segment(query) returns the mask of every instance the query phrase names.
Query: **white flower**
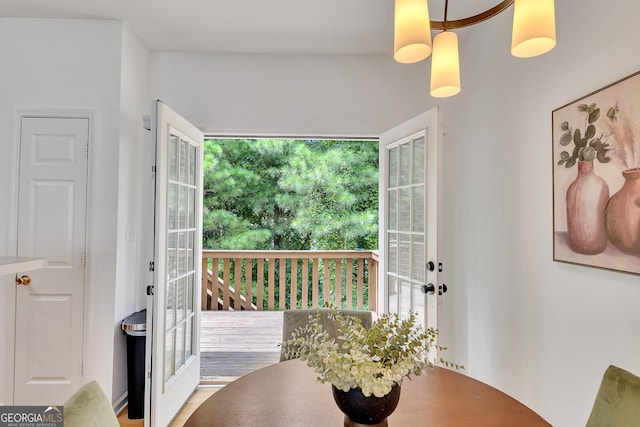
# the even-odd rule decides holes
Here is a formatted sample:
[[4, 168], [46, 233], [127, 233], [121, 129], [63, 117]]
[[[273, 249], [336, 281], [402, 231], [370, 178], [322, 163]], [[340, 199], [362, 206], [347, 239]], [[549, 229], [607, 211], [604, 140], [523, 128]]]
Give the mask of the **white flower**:
[[[373, 395], [381, 397], [389, 393], [395, 384], [401, 384], [404, 377], [410, 377], [411, 374], [420, 375], [426, 366], [432, 367], [433, 363], [429, 358], [430, 351], [436, 348], [436, 339], [438, 331], [432, 328], [425, 330], [416, 323], [416, 313], [411, 313], [402, 321], [397, 314], [386, 314], [379, 317], [367, 331], [362, 325], [360, 319], [343, 315], [334, 310], [329, 314], [339, 332], [338, 340], [331, 339], [322, 326], [319, 316], [310, 316], [310, 321], [306, 327], [296, 330], [290, 339], [283, 345], [288, 358], [298, 357], [314, 368], [320, 382], [324, 383], [328, 382], [345, 392], [353, 388], [360, 388], [365, 396]], [[457, 368], [463, 368], [446, 362], [444, 363]]]

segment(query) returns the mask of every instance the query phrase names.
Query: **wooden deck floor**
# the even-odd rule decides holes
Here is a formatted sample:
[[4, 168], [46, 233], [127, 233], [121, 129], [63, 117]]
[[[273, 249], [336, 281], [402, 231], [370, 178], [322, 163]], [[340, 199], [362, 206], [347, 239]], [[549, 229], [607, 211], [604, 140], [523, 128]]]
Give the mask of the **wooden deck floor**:
[[201, 381], [206, 382], [225, 382], [279, 361], [282, 336], [282, 311], [203, 311], [201, 318], [201, 337], [200, 341], [201, 363]]

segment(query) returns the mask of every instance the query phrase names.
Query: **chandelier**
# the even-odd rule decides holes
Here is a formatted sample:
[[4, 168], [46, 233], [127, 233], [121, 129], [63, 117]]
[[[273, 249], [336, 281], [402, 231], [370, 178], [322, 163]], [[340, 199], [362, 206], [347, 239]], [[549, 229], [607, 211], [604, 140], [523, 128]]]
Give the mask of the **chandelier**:
[[[552, 49], [556, 45], [554, 0], [505, 0], [492, 8], [481, 13], [464, 19], [452, 20], [447, 19], [448, 5], [449, 1], [445, 0], [444, 21], [430, 21], [427, 0], [395, 0], [394, 35], [394, 59], [401, 63], [415, 63], [423, 60], [432, 54], [430, 95], [438, 98], [452, 96], [460, 92], [460, 78], [457, 34], [452, 30], [473, 25], [491, 18], [514, 5], [511, 53], [517, 57], [526, 58], [541, 55]], [[431, 30], [442, 30], [433, 39], [432, 44]]]

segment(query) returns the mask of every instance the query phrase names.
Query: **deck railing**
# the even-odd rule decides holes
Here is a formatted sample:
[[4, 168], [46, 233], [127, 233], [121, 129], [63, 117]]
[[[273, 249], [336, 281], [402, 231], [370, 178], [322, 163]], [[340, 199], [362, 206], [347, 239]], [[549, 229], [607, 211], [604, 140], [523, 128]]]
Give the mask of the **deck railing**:
[[325, 303], [336, 308], [376, 310], [378, 275], [378, 251], [253, 251], [203, 250], [202, 261], [202, 310], [276, 310], [314, 308], [323, 307]]

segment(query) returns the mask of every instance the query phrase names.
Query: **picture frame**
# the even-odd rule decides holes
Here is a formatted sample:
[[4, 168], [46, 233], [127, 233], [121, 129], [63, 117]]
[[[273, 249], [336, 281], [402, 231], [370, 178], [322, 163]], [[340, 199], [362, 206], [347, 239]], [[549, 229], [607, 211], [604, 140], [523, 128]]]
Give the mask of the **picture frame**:
[[554, 261], [599, 268], [631, 274], [640, 274], [640, 70], [552, 111], [553, 189], [553, 257]]

